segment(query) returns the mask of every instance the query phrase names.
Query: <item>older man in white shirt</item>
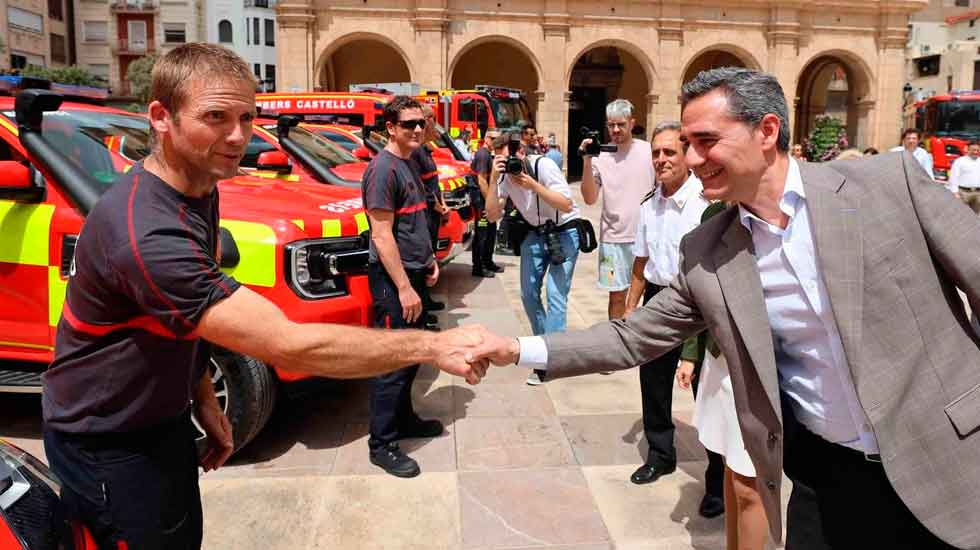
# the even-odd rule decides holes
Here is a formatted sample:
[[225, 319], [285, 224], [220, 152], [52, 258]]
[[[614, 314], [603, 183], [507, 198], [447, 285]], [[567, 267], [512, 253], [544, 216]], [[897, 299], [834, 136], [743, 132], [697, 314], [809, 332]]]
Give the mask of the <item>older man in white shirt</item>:
[[[678, 273], [680, 262], [679, 246], [682, 237], [700, 224], [702, 215], [709, 203], [702, 195], [702, 182], [689, 170], [685, 159], [684, 144], [680, 141], [681, 125], [675, 121], [663, 121], [654, 129], [651, 142], [652, 163], [659, 185], [641, 203], [632, 251], [634, 257], [625, 306], [627, 314], [637, 307], [642, 296], [646, 302], [668, 285]], [[681, 352], [679, 347], [639, 369], [644, 433], [648, 446], [646, 461], [631, 475], [631, 482], [638, 484], [650, 483], [676, 469], [675, 429], [672, 418], [672, 397], [673, 377]], [[714, 517], [723, 513], [723, 464], [720, 456], [714, 453], [706, 477], [706, 492], [699, 511], [704, 517]]]
[[914, 128], [906, 128], [903, 132], [901, 145], [892, 148], [889, 152], [897, 152], [906, 151], [910, 153], [929, 176], [931, 178], [935, 179], [933, 168], [933, 156], [927, 151], [919, 146], [921, 138], [918, 130]]
[[966, 155], [955, 160], [952, 165], [947, 187], [953, 194], [957, 196], [976, 213], [980, 214], [980, 142], [974, 140], [969, 142]]

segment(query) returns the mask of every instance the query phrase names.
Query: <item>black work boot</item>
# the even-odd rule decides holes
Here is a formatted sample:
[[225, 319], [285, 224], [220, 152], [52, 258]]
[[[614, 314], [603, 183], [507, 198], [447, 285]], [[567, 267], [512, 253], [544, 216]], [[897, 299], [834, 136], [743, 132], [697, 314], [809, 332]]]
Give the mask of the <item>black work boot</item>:
[[380, 467], [390, 474], [398, 477], [409, 478], [420, 475], [420, 469], [417, 462], [403, 453], [396, 442], [391, 442], [380, 448], [370, 452], [370, 462]]

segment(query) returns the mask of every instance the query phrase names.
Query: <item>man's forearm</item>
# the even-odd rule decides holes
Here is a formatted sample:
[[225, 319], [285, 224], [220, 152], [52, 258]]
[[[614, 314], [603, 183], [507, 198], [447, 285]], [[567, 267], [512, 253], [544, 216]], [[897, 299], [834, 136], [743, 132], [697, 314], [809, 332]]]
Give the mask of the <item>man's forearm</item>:
[[502, 211], [501, 202], [498, 197], [498, 188], [497, 183], [498, 177], [496, 171], [491, 172], [490, 180], [487, 183], [488, 187], [485, 204], [487, 219], [492, 223], [498, 221], [502, 216]]
[[585, 155], [583, 158], [583, 165], [582, 180], [580, 188], [584, 200], [586, 204], [591, 205], [597, 201], [598, 197], [598, 186], [593, 173], [592, 166], [592, 156]]
[[213, 406], [220, 409], [220, 407], [214, 389], [209, 370], [207, 370], [198, 383], [194, 392], [194, 403], [196, 408], [208, 406]]

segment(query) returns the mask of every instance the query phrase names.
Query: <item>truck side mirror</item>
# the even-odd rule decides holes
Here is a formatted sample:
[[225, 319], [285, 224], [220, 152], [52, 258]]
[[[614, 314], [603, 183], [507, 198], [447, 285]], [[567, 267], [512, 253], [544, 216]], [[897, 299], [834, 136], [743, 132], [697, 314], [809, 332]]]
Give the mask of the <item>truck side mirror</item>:
[[366, 146], [361, 145], [356, 148], [352, 151], [353, 155], [360, 160], [366, 161], [370, 161], [372, 157], [370, 150]]
[[260, 170], [274, 171], [281, 174], [287, 174], [291, 172], [291, 165], [286, 154], [280, 151], [275, 150], [262, 152], [258, 157], [257, 162], [257, 168]]
[[22, 202], [40, 202], [44, 197], [45, 186], [43, 176], [31, 167], [21, 162], [15, 161], [0, 161], [0, 199], [7, 199]]

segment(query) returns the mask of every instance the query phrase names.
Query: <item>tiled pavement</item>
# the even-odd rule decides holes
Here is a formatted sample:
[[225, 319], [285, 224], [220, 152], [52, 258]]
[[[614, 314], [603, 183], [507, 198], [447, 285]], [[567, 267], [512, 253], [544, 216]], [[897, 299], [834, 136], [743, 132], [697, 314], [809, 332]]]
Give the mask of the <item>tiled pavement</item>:
[[[438, 417], [448, 426], [445, 434], [433, 439], [404, 442], [403, 447], [421, 463], [422, 475], [409, 481], [388, 476], [367, 461], [367, 384], [363, 381], [338, 382], [280, 403], [268, 427], [224, 469], [202, 477], [206, 549], [508, 549], [541, 548], [573, 550], [724, 549], [723, 519], [701, 519], [696, 510], [703, 491], [704, 456], [690, 422], [694, 403], [689, 393], [675, 388], [674, 403], [679, 464], [677, 472], [649, 486], [633, 486], [627, 478], [644, 457], [637, 372], [630, 371], [553, 381], [536, 388], [524, 385], [525, 370], [498, 367], [475, 388], [424, 366], [413, 390], [417, 409], [423, 417]], [[507, 271], [494, 279], [471, 279], [467, 255], [446, 268], [435, 295], [450, 306], [441, 316], [444, 326], [478, 322], [506, 335], [530, 334], [520, 305], [517, 257], [498, 256]], [[595, 253], [579, 257], [569, 308], [569, 328], [583, 327], [606, 317], [606, 296], [595, 288]], [[0, 434], [40, 456], [37, 398], [0, 396]], [[596, 208], [586, 208], [586, 214], [596, 220]]]

